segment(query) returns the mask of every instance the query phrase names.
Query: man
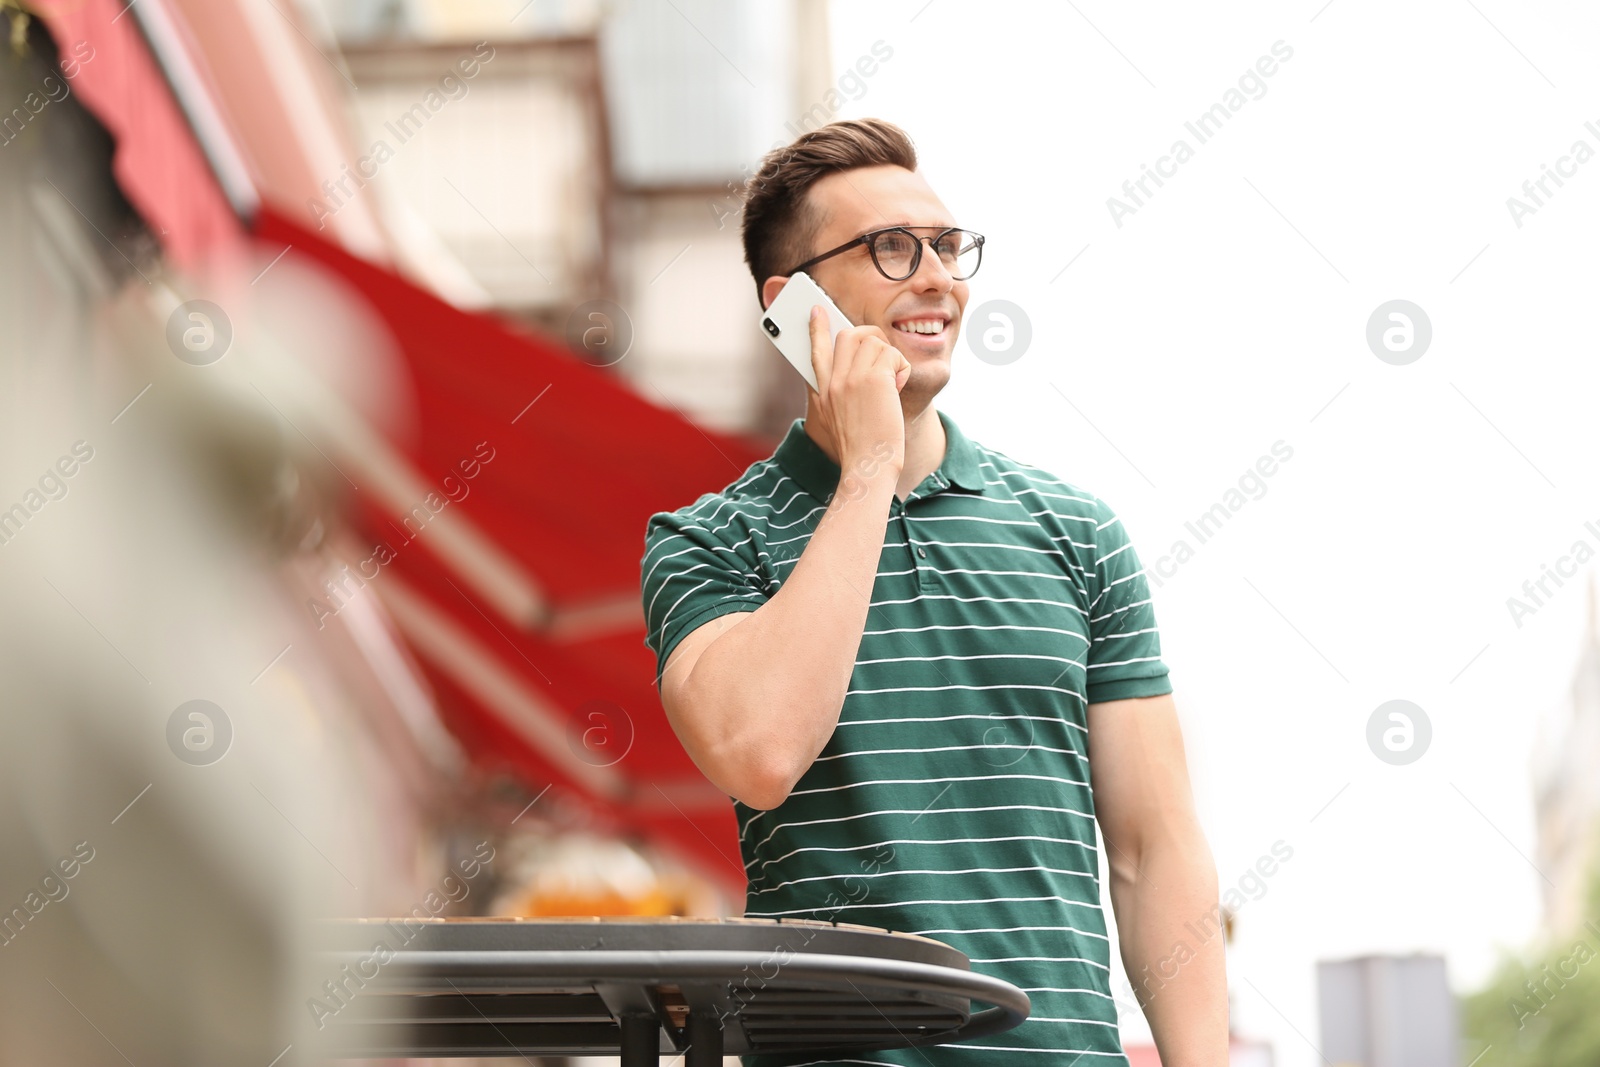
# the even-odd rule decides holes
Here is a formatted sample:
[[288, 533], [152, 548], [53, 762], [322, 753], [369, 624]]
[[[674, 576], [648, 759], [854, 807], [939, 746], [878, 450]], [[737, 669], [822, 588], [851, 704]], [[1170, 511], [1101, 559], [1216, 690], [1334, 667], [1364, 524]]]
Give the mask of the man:
[[749, 1057], [746, 1062], [1124, 1065], [1109, 978], [1109, 940], [1100, 907], [1096, 818], [1105, 840], [1124, 965], [1139, 992], [1165, 1067], [1220, 1067], [1227, 1062], [1227, 1004], [1221, 939], [1191, 932], [1216, 927], [1219, 888], [1194, 812], [1179, 729], [1145, 576], [1117, 516], [1094, 494], [970, 440], [931, 402], [949, 380], [970, 277], [982, 257], [982, 237], [960, 229], [918, 170], [913, 145], [897, 126], [874, 119], [831, 123], [768, 155], [748, 190], [743, 225], [745, 251], [764, 309], [798, 269], [810, 274], [854, 325], [829, 343], [825, 316], [812, 310], [812, 358], [818, 385], [773, 455], [721, 491], [650, 519], [641, 569], [648, 644], [657, 654], [662, 705], [686, 750], [710, 780], [734, 798], [748, 883], [747, 916], [825, 918], [929, 935], [966, 952], [976, 968], [1028, 990], [1033, 1017], [1014, 1031], [964, 1044], [836, 1057]]

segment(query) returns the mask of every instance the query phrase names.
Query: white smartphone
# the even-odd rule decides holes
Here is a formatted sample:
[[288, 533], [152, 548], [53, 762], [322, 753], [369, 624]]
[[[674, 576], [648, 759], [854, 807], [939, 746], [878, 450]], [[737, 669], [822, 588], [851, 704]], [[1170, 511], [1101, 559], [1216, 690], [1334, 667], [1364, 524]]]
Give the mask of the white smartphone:
[[810, 310], [815, 305], [823, 305], [829, 319], [830, 339], [835, 338], [840, 331], [853, 325], [834, 304], [824, 291], [805, 272], [795, 272], [760, 318], [761, 328], [790, 364], [794, 366], [813, 389], [819, 391], [812, 364], [809, 325]]

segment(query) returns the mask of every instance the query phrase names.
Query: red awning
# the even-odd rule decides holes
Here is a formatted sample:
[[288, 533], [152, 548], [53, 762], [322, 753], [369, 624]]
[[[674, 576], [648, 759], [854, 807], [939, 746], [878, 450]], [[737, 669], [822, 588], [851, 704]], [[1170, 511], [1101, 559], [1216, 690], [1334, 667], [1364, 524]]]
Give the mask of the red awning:
[[590, 367], [560, 345], [517, 333], [492, 318], [455, 309], [394, 274], [349, 254], [267, 206], [256, 218], [255, 233], [275, 251], [286, 246], [352, 285], [388, 326], [409, 370], [416, 413], [413, 439], [387, 442], [426, 485], [437, 487], [465, 461], [491, 451], [461, 502], [446, 505], [461, 530], [454, 542], [431, 538], [424, 512], [404, 521], [421, 498], [354, 492], [355, 522], [367, 540], [396, 549], [384, 577], [372, 583], [415, 648], [455, 730], [479, 764], [505, 766], [533, 784], [559, 782], [582, 792], [626, 825], [670, 838], [729, 883], [743, 883], [730, 804], [703, 779], [677, 741], [658, 702], [654, 657], [644, 645], [638, 571], [648, 517], [722, 487], [771, 450], [756, 443], [706, 431], [643, 399], [610, 373]]
[[119, 0], [30, 0], [29, 6], [50, 31], [72, 89], [117, 143], [112, 168], [119, 187], [159, 239], [169, 260], [186, 271], [232, 259], [243, 260], [247, 237], [134, 20]]

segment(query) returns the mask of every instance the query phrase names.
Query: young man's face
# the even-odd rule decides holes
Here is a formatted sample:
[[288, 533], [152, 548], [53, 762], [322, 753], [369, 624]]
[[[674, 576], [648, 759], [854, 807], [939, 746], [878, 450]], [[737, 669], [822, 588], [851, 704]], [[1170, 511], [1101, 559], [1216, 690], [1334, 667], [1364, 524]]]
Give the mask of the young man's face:
[[[816, 264], [808, 271], [854, 325], [877, 325], [911, 365], [911, 375], [901, 394], [904, 407], [923, 407], [949, 380], [951, 362], [969, 292], [968, 282], [955, 280], [925, 240], [918, 269], [906, 280], [892, 281], [878, 271], [865, 244]], [[802, 261], [872, 230], [891, 226], [944, 227], [958, 225], [922, 176], [899, 166], [883, 165], [838, 172], [820, 179], [809, 191], [809, 205], [822, 223]], [[938, 325], [934, 333], [913, 333], [905, 328], [912, 322]], [[930, 238], [938, 231], [917, 229], [916, 235]]]

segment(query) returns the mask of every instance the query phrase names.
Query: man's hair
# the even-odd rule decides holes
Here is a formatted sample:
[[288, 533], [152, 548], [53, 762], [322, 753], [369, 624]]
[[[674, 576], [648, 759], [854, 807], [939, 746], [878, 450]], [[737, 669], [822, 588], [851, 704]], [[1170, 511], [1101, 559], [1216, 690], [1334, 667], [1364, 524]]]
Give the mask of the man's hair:
[[745, 258], [755, 280], [759, 301], [764, 279], [781, 273], [810, 257], [807, 251], [821, 224], [820, 215], [808, 201], [809, 190], [819, 179], [836, 172], [875, 165], [896, 165], [913, 171], [917, 168], [916, 152], [909, 136], [897, 126], [880, 118], [837, 120], [800, 136], [792, 144], [768, 152], [755, 176], [747, 183], [743, 208], [742, 230]]

